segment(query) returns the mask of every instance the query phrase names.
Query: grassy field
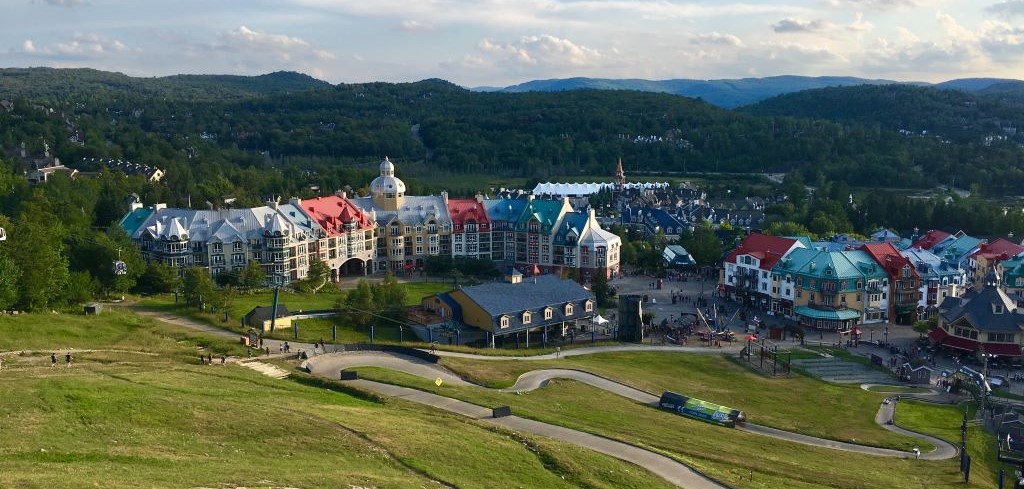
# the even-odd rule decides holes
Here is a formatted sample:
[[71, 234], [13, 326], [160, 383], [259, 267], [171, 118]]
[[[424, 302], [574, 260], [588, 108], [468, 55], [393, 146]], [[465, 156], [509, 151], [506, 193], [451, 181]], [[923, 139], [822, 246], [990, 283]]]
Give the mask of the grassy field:
[[[507, 405], [512, 407], [513, 414], [570, 427], [655, 450], [688, 464], [717, 479], [737, 488], [881, 488], [992, 487], [992, 474], [978, 464], [970, 486], [962, 485], [958, 472], [957, 459], [935, 462], [885, 458], [813, 447], [774, 439], [700, 422], [655, 409], [587, 385], [567, 380], [554, 380], [545, 388], [523, 394], [505, 393], [470, 387], [436, 386], [430, 380], [380, 368], [357, 368], [360, 377], [413, 387], [489, 407]], [[916, 445], [911, 439], [900, 437], [907, 449]], [[835, 416], [837, 423], [842, 422], [842, 416]], [[804, 401], [804, 406], [812, 405], [812, 401]], [[935, 421], [941, 424], [941, 412]]]
[[769, 378], [755, 374], [721, 356], [647, 352], [621, 352], [563, 358], [557, 361], [501, 362], [446, 357], [441, 360], [443, 365], [476, 383], [497, 387], [508, 387], [524, 372], [540, 368], [581, 368], [656, 394], [670, 390], [745, 411], [752, 422], [820, 437], [905, 450], [913, 447], [913, 441], [882, 429], [873, 423], [875, 412], [886, 395], [864, 391], [858, 387], [829, 384], [809, 377], [797, 375], [786, 378]]
[[[77, 354], [72, 368], [50, 368], [48, 355], [7, 354], [0, 375], [0, 390], [18, 395], [0, 395], [0, 487], [37, 488], [68, 487], [358, 487], [395, 488], [452, 486], [470, 488], [515, 487], [573, 488], [668, 487], [666, 483], [639, 468], [602, 455], [557, 442], [515, 435], [483, 424], [398, 401], [377, 402], [298, 382], [271, 379], [239, 366], [203, 366], [189, 363], [197, 347], [195, 339], [149, 320], [112, 312], [81, 322], [79, 318], [60, 315], [0, 317], [0, 337], [6, 350], [23, 350], [26, 345], [48, 351], [56, 339], [60, 346], [90, 347], [101, 351]], [[66, 337], [82, 328], [92, 334]], [[210, 344], [214, 348], [229, 349], [230, 345]]]
[[[243, 293], [235, 295], [227, 312], [226, 321], [222, 311], [217, 313], [201, 312], [193, 308], [185, 308], [174, 302], [174, 295], [159, 295], [142, 298], [138, 302], [138, 307], [167, 312], [241, 333], [245, 328], [241, 324], [241, 318], [255, 307], [273, 305], [273, 292], [268, 290], [254, 293]], [[311, 343], [323, 340], [331, 341], [333, 326], [337, 326], [337, 343], [369, 342], [369, 329], [355, 327], [337, 318], [300, 319], [298, 340]], [[290, 312], [333, 309], [342, 292], [323, 290], [315, 295], [282, 290], [279, 297], [279, 304], [285, 305]], [[406, 282], [407, 305], [418, 305], [424, 296], [450, 289], [450, 284], [437, 282]], [[375, 342], [399, 342], [400, 334], [397, 327], [379, 327], [375, 332]], [[292, 340], [295, 332], [288, 328], [265, 335], [270, 338]], [[404, 341], [412, 341], [416, 339], [414, 334], [406, 329]]]

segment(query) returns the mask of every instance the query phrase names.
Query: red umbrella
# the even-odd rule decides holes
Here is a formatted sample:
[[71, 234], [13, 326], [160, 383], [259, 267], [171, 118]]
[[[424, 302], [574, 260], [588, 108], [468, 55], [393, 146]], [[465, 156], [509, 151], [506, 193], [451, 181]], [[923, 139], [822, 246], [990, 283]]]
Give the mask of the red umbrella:
[[755, 335], [748, 335], [746, 338], [747, 341], [757, 341], [758, 339], [759, 338]]

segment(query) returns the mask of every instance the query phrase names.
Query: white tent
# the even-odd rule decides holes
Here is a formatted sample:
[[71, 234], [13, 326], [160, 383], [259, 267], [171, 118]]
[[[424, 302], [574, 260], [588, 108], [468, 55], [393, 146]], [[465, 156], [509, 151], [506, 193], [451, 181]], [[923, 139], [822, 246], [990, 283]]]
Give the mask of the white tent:
[[592, 320], [592, 322], [598, 325], [602, 325], [606, 323], [611, 322], [609, 320], [604, 318], [600, 315], [596, 315]]

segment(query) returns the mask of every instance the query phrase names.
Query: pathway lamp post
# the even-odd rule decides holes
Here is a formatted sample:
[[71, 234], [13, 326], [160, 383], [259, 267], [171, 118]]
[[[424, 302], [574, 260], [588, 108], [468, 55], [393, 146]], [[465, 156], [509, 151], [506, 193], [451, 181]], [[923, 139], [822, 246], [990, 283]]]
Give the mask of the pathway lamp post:
[[888, 341], [888, 333], [889, 333], [888, 329], [888, 325], [885, 326], [884, 335], [885, 339], [884, 344], [887, 348], [889, 346]]

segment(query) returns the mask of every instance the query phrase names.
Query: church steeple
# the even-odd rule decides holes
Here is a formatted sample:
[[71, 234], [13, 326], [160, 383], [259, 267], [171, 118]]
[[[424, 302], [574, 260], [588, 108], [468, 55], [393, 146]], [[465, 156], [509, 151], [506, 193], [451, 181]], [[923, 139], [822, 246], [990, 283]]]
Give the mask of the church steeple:
[[621, 157], [618, 160], [617, 166], [615, 174], [615, 187], [617, 191], [623, 190], [625, 183], [625, 177]]

